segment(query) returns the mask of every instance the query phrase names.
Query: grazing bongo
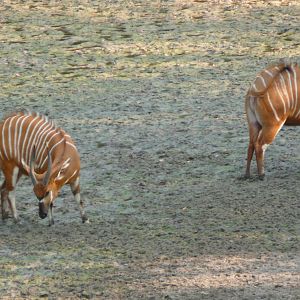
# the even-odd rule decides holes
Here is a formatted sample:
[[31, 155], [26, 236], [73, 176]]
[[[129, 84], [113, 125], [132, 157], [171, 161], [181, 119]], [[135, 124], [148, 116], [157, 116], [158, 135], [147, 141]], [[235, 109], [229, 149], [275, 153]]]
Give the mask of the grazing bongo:
[[30, 176], [33, 184], [33, 190], [39, 201], [39, 215], [43, 220], [49, 212], [49, 225], [54, 224], [52, 213], [52, 209], [53, 203], [63, 185], [69, 184], [76, 200], [79, 205], [82, 222], [88, 221], [83, 208], [83, 203], [80, 197], [80, 186], [79, 182], [80, 166], [80, 159], [75, 145], [70, 136], [63, 130], [55, 126], [53, 122], [46, 117], [37, 113], [21, 112], [17, 112], [5, 118], [0, 124], [0, 168], [4, 175], [4, 181], [1, 187], [1, 197], [2, 219], [8, 218], [8, 205], [16, 222], [19, 220], [15, 203], [15, 188], [18, 181], [22, 175]]
[[246, 96], [245, 108], [248, 122], [250, 139], [248, 149], [247, 164], [245, 176], [246, 178], [250, 177], [250, 166], [254, 151], [255, 151], [257, 165], [259, 178], [263, 180], [264, 174], [264, 154], [267, 147], [273, 141], [283, 125], [292, 125], [290, 126], [300, 125], [300, 86], [300, 67], [296, 64], [289, 64], [282, 63], [268, 67], [257, 75]]

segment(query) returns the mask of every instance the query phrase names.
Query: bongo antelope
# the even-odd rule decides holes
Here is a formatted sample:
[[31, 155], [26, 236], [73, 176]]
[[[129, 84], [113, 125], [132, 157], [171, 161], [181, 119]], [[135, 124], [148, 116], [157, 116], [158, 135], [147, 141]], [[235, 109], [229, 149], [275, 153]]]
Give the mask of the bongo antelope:
[[247, 163], [245, 178], [250, 177], [250, 166], [254, 151], [255, 152], [259, 178], [263, 180], [264, 174], [264, 154], [267, 147], [273, 141], [283, 125], [292, 125], [290, 126], [300, 125], [300, 67], [296, 64], [289, 64], [281, 63], [277, 65], [270, 66], [259, 73], [248, 91], [246, 96], [245, 107], [249, 130], [250, 139], [248, 148]]
[[82, 222], [88, 221], [83, 208], [83, 203], [80, 197], [80, 186], [79, 182], [80, 166], [80, 159], [75, 145], [70, 136], [63, 130], [55, 126], [53, 122], [46, 117], [37, 113], [23, 112], [17, 112], [5, 118], [0, 124], [0, 168], [4, 175], [4, 181], [1, 187], [1, 199], [2, 219], [8, 218], [9, 207], [15, 221], [19, 221], [15, 201], [15, 188], [18, 181], [22, 175], [30, 176], [33, 186], [33, 190], [39, 201], [39, 215], [43, 220], [49, 213], [49, 226], [54, 224], [52, 212], [52, 208], [54, 201], [63, 185], [69, 184], [73, 194], [79, 206]]

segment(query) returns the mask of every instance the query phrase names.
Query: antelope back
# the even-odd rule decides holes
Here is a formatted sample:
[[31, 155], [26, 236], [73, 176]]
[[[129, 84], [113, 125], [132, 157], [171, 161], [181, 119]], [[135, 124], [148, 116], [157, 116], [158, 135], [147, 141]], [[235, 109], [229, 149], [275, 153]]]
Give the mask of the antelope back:
[[34, 113], [18, 112], [7, 117], [0, 123], [0, 159], [5, 160], [14, 161], [16, 164], [21, 166], [23, 161], [27, 164], [29, 164], [31, 155], [35, 146], [36, 151], [44, 154], [39, 156], [38, 163], [44, 160], [47, 156], [47, 154], [45, 150], [51, 138], [53, 138], [53, 143], [57, 129], [54, 125], [54, 123], [49, 121], [47, 117]]
[[277, 76], [279, 74], [288, 66], [286, 64], [282, 63], [283, 64], [276, 65], [272, 65], [268, 67], [259, 73], [256, 77], [249, 90], [248, 94], [252, 96], [259, 96], [265, 94], [268, 89], [271, 85], [274, 80]]

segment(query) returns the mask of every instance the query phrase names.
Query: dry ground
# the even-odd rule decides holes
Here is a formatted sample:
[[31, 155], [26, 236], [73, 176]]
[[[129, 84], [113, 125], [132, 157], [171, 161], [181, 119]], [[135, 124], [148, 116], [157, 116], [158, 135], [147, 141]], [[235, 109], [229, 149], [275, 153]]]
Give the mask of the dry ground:
[[15, 224], [10, 220], [0, 225], [0, 299], [83, 299], [300, 299], [300, 236], [299, 169], [300, 163], [299, 128], [283, 129], [267, 153], [265, 181], [242, 181], [237, 178], [243, 174], [248, 138], [244, 112], [244, 96], [250, 83], [261, 69], [281, 58], [299, 59], [300, 42], [299, 21], [300, 6], [298, 1], [63, 1], [3, 1], [0, 8], [0, 88], [1, 116], [16, 109], [25, 108], [47, 114], [75, 138], [82, 158], [82, 190], [91, 224], [80, 224], [79, 214], [68, 188], [64, 188], [56, 203], [54, 214], [56, 224], [49, 229], [47, 221], [38, 219], [37, 203], [29, 180], [24, 178], [17, 189], [17, 205], [23, 224]]

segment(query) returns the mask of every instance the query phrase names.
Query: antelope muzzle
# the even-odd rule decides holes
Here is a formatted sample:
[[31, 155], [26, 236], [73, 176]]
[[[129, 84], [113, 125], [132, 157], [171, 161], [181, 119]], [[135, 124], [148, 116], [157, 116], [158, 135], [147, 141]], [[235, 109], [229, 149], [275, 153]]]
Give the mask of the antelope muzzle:
[[39, 217], [42, 219], [46, 218], [48, 213], [48, 207], [46, 207], [46, 206], [43, 200], [39, 202]]

